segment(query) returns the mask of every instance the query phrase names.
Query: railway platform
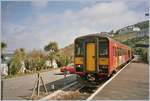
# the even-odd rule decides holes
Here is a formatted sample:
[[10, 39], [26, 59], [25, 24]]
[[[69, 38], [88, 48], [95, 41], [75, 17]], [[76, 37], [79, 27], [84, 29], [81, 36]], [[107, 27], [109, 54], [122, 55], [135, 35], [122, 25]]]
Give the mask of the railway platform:
[[102, 89], [91, 99], [93, 100], [148, 100], [149, 98], [149, 66], [148, 64], [132, 62], [113, 79]]

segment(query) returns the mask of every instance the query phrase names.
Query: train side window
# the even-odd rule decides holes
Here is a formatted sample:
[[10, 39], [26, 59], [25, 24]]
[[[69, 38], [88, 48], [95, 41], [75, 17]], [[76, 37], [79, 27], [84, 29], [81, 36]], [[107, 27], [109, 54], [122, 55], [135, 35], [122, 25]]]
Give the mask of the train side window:
[[118, 56], [118, 48], [116, 48], [116, 56]]
[[121, 49], [121, 57], [123, 54], [123, 49]]
[[130, 50], [128, 50], [128, 55], [130, 58]]
[[119, 56], [119, 48], [117, 48], [117, 56]]
[[120, 49], [120, 57], [121, 55], [121, 47]]
[[118, 56], [120, 56], [120, 48], [118, 48]]
[[116, 47], [116, 56], [118, 56], [118, 49]]
[[113, 45], [113, 56], [115, 56], [115, 47]]
[[120, 47], [119, 52], [119, 56], [123, 55], [122, 54], [122, 51]]

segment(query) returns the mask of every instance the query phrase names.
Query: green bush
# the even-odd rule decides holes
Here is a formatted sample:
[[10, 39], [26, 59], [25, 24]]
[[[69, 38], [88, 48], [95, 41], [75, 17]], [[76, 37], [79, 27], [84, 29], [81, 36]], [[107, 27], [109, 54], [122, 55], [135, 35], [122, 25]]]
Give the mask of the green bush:
[[144, 62], [148, 63], [148, 53], [147, 49], [143, 49], [141, 53], [142, 59]]
[[22, 65], [19, 58], [14, 58], [11, 63], [11, 70], [10, 71], [12, 75], [14, 75], [18, 73]]
[[62, 55], [59, 54], [59, 56], [58, 54], [56, 59], [58, 67], [66, 66], [71, 63], [71, 60], [68, 56]]

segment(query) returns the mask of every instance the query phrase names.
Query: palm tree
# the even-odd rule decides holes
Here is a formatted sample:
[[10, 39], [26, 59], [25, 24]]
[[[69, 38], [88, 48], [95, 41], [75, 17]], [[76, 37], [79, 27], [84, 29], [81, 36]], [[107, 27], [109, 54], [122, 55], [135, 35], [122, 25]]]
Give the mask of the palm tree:
[[49, 44], [44, 47], [44, 50], [48, 52], [48, 51], [51, 52], [58, 52], [58, 46], [57, 42], [50, 42]]
[[44, 49], [46, 52], [50, 52], [48, 54], [48, 59], [50, 60], [52, 68], [53, 66], [52, 67], [53, 64], [52, 63], [56, 56], [56, 54], [58, 51], [58, 46], [57, 42], [50, 42], [49, 44], [44, 47]]
[[6, 48], [7, 46], [7, 44], [3, 42], [1, 42], [1, 48], [2, 50]]
[[7, 44], [3, 42], [1, 42], [1, 58], [3, 62], [4, 60], [5, 59], [2, 51], [7, 47]]
[[19, 48], [21, 49], [16, 49], [13, 55], [13, 59], [12, 57], [10, 65], [11, 70], [11, 74], [15, 75], [16, 74], [18, 73], [23, 65], [22, 62], [23, 64], [26, 58], [26, 56], [25, 49], [23, 48]]

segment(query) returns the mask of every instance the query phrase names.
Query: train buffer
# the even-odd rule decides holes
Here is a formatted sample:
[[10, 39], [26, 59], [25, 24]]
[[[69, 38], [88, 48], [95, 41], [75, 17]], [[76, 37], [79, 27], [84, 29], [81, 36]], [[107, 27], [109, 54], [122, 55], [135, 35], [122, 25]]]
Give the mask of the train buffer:
[[133, 62], [130, 64], [123, 70], [102, 89], [96, 94], [92, 97], [92, 100], [148, 100], [149, 98], [149, 68], [148, 64], [141, 63], [137, 63]]

